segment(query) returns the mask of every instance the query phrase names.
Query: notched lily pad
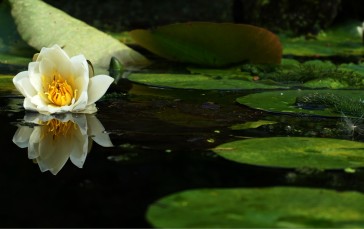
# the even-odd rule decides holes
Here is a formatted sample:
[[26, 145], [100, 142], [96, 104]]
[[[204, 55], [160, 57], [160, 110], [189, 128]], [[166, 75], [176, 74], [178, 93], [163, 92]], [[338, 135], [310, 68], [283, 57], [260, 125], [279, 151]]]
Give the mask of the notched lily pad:
[[237, 162], [261, 166], [291, 168], [303, 168], [326, 169], [342, 169], [349, 168], [364, 167], [364, 143], [345, 140], [324, 138], [290, 137], [273, 137], [269, 138], [258, 138], [229, 142], [216, 147], [212, 150], [224, 158]]
[[263, 63], [279, 64], [281, 60], [282, 50], [281, 44], [278, 37], [274, 34], [267, 30], [259, 27], [243, 24], [200, 22], [191, 22], [187, 23], [180, 23], [163, 26], [150, 30], [143, 30], [141, 29], [130, 31], [130, 35], [138, 44], [152, 52], [169, 60], [214, 67], [230, 65], [247, 61], [258, 64]]
[[364, 224], [364, 195], [357, 192], [340, 192], [324, 189], [318, 189], [287, 187], [275, 187], [273, 188], [245, 188], [223, 189], [203, 189], [189, 190], [173, 194], [158, 200], [150, 206], [147, 212], [147, 219], [155, 228], [361, 228]]

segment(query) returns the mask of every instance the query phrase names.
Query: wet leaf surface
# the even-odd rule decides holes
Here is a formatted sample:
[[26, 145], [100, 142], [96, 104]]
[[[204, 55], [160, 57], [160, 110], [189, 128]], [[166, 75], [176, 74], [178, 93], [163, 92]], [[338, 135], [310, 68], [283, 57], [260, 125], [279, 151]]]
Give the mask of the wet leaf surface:
[[147, 219], [151, 222], [154, 227], [161, 228], [337, 228], [360, 227], [364, 224], [364, 216], [363, 212], [364, 208], [361, 203], [364, 201], [364, 195], [357, 192], [338, 192], [330, 190], [287, 187], [276, 187], [272, 188], [237, 188], [215, 189], [203, 189], [189, 190], [175, 193], [160, 199], [150, 206], [147, 213]]
[[335, 169], [340, 169], [360, 167], [364, 167], [364, 143], [344, 140], [325, 138], [281, 137], [274, 137], [270, 138], [258, 138], [229, 142], [212, 149], [221, 156], [230, 160], [238, 162], [261, 166], [265, 166], [291, 168]]
[[317, 109], [314, 108], [310, 109], [305, 109], [296, 105], [295, 103], [297, 97], [306, 95], [314, 93], [319, 93], [323, 94], [328, 93], [340, 96], [344, 98], [356, 100], [358, 103], [362, 97], [362, 90], [286, 90], [284, 91], [276, 91], [257, 93], [238, 98], [237, 101], [241, 104], [257, 109], [271, 112], [288, 113], [293, 113], [299, 115], [305, 114], [308, 115], [314, 115], [336, 117], [341, 117], [345, 111], [341, 112], [331, 108], [325, 108], [325, 107]]

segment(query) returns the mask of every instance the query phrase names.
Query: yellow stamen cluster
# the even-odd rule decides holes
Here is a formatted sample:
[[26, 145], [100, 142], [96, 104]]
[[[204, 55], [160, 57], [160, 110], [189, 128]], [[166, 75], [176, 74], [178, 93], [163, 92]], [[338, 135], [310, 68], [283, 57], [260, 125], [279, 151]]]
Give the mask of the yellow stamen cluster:
[[53, 75], [53, 80], [48, 86], [48, 91], [44, 93], [46, 94], [49, 101], [54, 104], [58, 106], [63, 106], [70, 105], [72, 101], [72, 99], [76, 97], [76, 94], [77, 90], [73, 90], [73, 88], [68, 84], [66, 80], [64, 80], [62, 76], [58, 73], [57, 73]]

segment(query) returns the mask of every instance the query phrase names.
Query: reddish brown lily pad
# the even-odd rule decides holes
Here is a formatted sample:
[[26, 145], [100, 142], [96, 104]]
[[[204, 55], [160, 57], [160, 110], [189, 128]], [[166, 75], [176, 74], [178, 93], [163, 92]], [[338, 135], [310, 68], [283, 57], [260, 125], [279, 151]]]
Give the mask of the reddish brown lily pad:
[[130, 35], [136, 43], [153, 53], [160, 56], [173, 61], [183, 62], [196, 64], [215, 67], [219, 67], [244, 62], [249, 62], [255, 64], [279, 64], [281, 61], [282, 51], [282, 47], [278, 37], [273, 33], [263, 28], [244, 24], [222, 23], [200, 22], [192, 22], [188, 23], [180, 23], [163, 26], [148, 30], [139, 29], [130, 31]]

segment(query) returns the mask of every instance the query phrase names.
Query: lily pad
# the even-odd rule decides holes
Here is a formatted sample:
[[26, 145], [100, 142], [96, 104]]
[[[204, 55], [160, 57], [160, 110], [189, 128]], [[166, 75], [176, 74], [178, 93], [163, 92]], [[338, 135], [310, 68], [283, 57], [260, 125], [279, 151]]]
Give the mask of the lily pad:
[[361, 228], [364, 224], [364, 195], [358, 192], [340, 192], [324, 189], [318, 189], [287, 187], [274, 187], [272, 188], [241, 188], [219, 189], [203, 189], [189, 190], [176, 193], [160, 199], [151, 205], [147, 212], [147, 219], [155, 228]]
[[241, 163], [263, 166], [291, 168], [303, 168], [326, 169], [340, 169], [360, 167], [364, 167], [364, 143], [345, 140], [325, 138], [291, 137], [272, 137], [270, 138], [257, 138], [235, 141], [223, 144], [213, 149], [214, 152], [227, 159]]
[[20, 95], [18, 91], [16, 89], [12, 81], [12, 80], [14, 76], [10, 75], [4, 75], [0, 74], [0, 95], [4, 94], [6, 95], [13, 94]]
[[[216, 77], [200, 74], [168, 74], [146, 73], [132, 73], [126, 76], [128, 79], [134, 82], [158, 87], [164, 87], [186, 89], [195, 89], [210, 90], [214, 89], [229, 90], [252, 89], [268, 89], [285, 88], [285, 86], [272, 85], [264, 84], [252, 81], [244, 80], [243, 77], [239, 79], [234, 76], [232, 77]], [[250, 77], [247, 73], [246, 77]]]
[[11, 12], [17, 25], [17, 29], [22, 38], [31, 46], [38, 50], [44, 47], [48, 47], [57, 44], [61, 46], [71, 56], [82, 54], [95, 65], [103, 68], [107, 68], [110, 62], [111, 57], [116, 57], [125, 65], [146, 65], [150, 63], [145, 57], [112, 37], [81, 21], [39, 0], [9, 0], [12, 10]]
[[281, 60], [282, 48], [279, 39], [276, 35], [265, 29], [251, 25], [227, 23], [195, 22], [180, 23], [161, 26], [151, 30], [144, 30], [140, 29], [130, 31], [130, 35], [139, 45], [160, 56], [173, 61], [184, 62], [213, 67], [230, 65], [247, 61], [258, 64], [263, 63], [279, 64]]
[[352, 21], [354, 22], [349, 22], [339, 25], [321, 33], [313, 39], [307, 39], [304, 37], [296, 37], [292, 38], [284, 36], [285, 35], [280, 36], [283, 46], [283, 55], [309, 56], [319, 56], [358, 55], [358, 56], [363, 55], [364, 51], [364, 47], [362, 44], [362, 40], [356, 29], [357, 26], [361, 26], [362, 22], [356, 21]]
[[341, 117], [342, 113], [330, 108], [314, 109], [305, 109], [301, 107], [296, 106], [295, 103], [297, 97], [306, 95], [314, 93], [323, 93], [321, 94], [329, 93], [353, 100], [361, 101], [364, 97], [362, 90], [287, 90], [283, 91], [273, 91], [258, 93], [250, 94], [246, 96], [238, 98], [237, 101], [238, 103], [257, 109], [271, 112], [288, 113], [304, 114], [313, 115], [335, 117]]

